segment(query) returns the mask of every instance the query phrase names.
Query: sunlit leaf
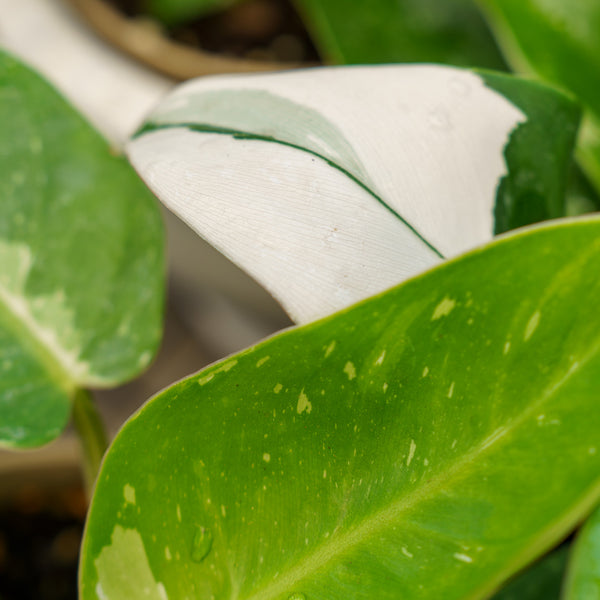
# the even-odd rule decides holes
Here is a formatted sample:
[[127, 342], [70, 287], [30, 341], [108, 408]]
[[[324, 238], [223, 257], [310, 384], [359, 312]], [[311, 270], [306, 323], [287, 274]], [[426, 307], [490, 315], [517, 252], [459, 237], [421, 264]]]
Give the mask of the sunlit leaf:
[[600, 428], [597, 394], [600, 377], [600, 317], [595, 300], [600, 292], [600, 219], [585, 219], [517, 233], [435, 269], [383, 294], [323, 320], [281, 334], [181, 382], [156, 396], [123, 427], [105, 458], [91, 506], [82, 551], [81, 600], [136, 597], [262, 600], [375, 598], [385, 600], [486, 598], [500, 583], [562, 539], [600, 496], [600, 453], [595, 452]]

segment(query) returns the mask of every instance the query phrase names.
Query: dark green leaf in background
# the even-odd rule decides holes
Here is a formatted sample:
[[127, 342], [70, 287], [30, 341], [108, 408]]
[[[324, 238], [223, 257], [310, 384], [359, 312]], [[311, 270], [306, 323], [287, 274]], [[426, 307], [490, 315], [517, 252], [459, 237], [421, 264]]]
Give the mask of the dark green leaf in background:
[[559, 1], [537, 0], [479, 0], [509, 60], [517, 71], [534, 74], [543, 80], [560, 86], [574, 94], [588, 109], [579, 143], [579, 157], [587, 174], [600, 191], [600, 3], [596, 0]]
[[485, 23], [472, 0], [378, 0], [351, 2], [344, 0], [296, 0], [299, 11], [305, 18], [305, 24], [312, 33], [315, 43], [326, 60], [342, 64], [432, 62], [460, 66], [505, 69], [505, 64]]
[[318, 322], [285, 332], [175, 385], [152, 400], [125, 425], [106, 456], [91, 507], [82, 551], [81, 598], [196, 598], [269, 600], [395, 599], [485, 598], [510, 576], [558, 542], [589, 511], [600, 495], [599, 413], [596, 409], [600, 367], [600, 317], [595, 300], [600, 292], [600, 219], [585, 219], [521, 232], [445, 264], [381, 295]]
[[111, 387], [137, 374], [151, 361], [160, 339], [163, 298], [163, 235], [159, 212], [154, 199], [123, 158], [112, 154], [107, 143], [41, 78], [6, 54], [0, 56], [0, 445], [23, 447], [42, 444], [59, 434], [68, 418], [71, 400], [78, 387]]
[[525, 571], [520, 574], [503, 589], [493, 597], [493, 600], [560, 600], [563, 577], [566, 569], [567, 560], [569, 553], [569, 544], [564, 544], [538, 561]]
[[569, 562], [568, 573], [565, 588], [564, 600], [596, 600], [600, 598], [600, 508], [598, 508], [587, 521], [577, 536]]
[[565, 200], [567, 185], [572, 166], [572, 158], [579, 125], [580, 111], [575, 103], [562, 94], [551, 94], [548, 87], [501, 74], [480, 72], [487, 85], [501, 93], [528, 116], [527, 120], [514, 130], [504, 152], [508, 173], [498, 185], [495, 212], [495, 233], [497, 234], [529, 224], [564, 216], [566, 211]]

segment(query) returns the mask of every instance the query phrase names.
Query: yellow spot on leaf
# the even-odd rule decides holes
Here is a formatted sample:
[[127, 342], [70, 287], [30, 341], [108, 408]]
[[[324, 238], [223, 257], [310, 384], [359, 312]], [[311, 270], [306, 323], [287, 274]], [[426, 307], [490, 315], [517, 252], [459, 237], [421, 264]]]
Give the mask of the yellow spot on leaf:
[[274, 388], [273, 390], [275, 394], [278, 394], [283, 388], [283, 387], [281, 383], [277, 383]]
[[408, 467], [411, 463], [413, 459], [416, 449], [416, 445], [415, 441], [411, 439], [408, 457], [407, 458], [406, 464]]
[[356, 371], [355, 367], [352, 362], [348, 361], [344, 367], [344, 371], [347, 375], [349, 380], [353, 380], [356, 376]]
[[456, 301], [446, 296], [436, 307], [432, 315], [431, 320], [434, 321], [439, 319], [450, 314], [456, 305]]
[[325, 352], [325, 358], [327, 358], [334, 350], [336, 345], [336, 341], [333, 341], [326, 347]]
[[297, 414], [301, 414], [306, 411], [309, 415], [312, 410], [312, 405], [307, 396], [305, 394], [303, 389], [299, 395], [298, 399], [297, 408]]
[[531, 337], [537, 328], [539, 324], [541, 316], [540, 311], [536, 311], [531, 317], [528, 322], [525, 329], [524, 336], [524, 341], [528, 341]]
[[135, 488], [128, 484], [126, 484], [123, 490], [124, 496], [126, 503], [131, 504], [136, 504], [136, 499]]
[[266, 461], [264, 462], [269, 463], [271, 459], [271, 457], [269, 453], [264, 453], [263, 456], [263, 461]]
[[383, 351], [380, 355], [375, 362], [376, 365], [382, 365], [384, 361], [386, 355], [386, 351], [384, 349]]
[[199, 385], [203, 386], [214, 378], [214, 373], [212, 373], [203, 377], [199, 377], [198, 382]]
[[258, 369], [270, 359], [270, 356], [266, 356], [257, 361], [256, 366]]

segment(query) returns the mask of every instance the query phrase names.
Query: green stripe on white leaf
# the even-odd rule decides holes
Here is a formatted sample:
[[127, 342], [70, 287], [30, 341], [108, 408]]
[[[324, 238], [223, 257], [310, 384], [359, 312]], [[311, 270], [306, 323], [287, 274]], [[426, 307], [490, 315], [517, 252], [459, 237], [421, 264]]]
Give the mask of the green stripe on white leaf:
[[[537, 117], [524, 112], [483, 76], [456, 68], [424, 65], [328, 68], [265, 75], [217, 77], [195, 80], [180, 87], [157, 108], [127, 150], [133, 164], [161, 200], [217, 248], [251, 274], [273, 294], [297, 322], [308, 322], [396, 284], [447, 257], [457, 255], [490, 239], [497, 228], [494, 217], [498, 184], [510, 174], [503, 155], [514, 134]], [[557, 103], [558, 94], [513, 80], [507, 86], [523, 86], [552, 104]], [[525, 153], [531, 160], [540, 150], [526, 145]], [[535, 175], [527, 185], [538, 185]]]

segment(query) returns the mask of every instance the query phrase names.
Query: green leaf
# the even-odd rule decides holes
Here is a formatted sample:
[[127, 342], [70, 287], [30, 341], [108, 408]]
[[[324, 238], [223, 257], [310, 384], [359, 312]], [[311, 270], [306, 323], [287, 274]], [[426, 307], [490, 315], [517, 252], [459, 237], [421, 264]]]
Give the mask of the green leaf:
[[598, 508], [587, 521], [578, 534], [569, 561], [567, 576], [565, 587], [564, 600], [597, 600], [600, 596], [600, 508]]
[[372, 0], [368, 2], [346, 2], [342, 0], [296, 0], [299, 9], [305, 18], [305, 22], [322, 54], [327, 60], [346, 64], [431, 62], [461, 66], [504, 69], [505, 64], [484, 21], [472, 0]]
[[569, 546], [565, 544], [545, 556], [518, 576], [497, 594], [493, 596], [493, 600], [560, 600], [563, 576], [565, 571], [569, 552]]
[[552, 546], [592, 507], [600, 494], [600, 453], [596, 453], [600, 416], [596, 409], [600, 367], [600, 317], [594, 300], [600, 292], [600, 219], [583, 219], [519, 232], [441, 266], [387, 292], [323, 320], [281, 334], [181, 382], [156, 396], [124, 426], [106, 455], [90, 510], [81, 554], [81, 599], [143, 597], [258, 600], [362, 598], [447, 600], [486, 597], [505, 579]]
[[587, 109], [582, 135], [579, 141], [580, 160], [588, 175], [600, 191], [600, 35], [600, 4], [595, 0], [579, 0], [575, 2], [568, 2], [549, 0], [479, 0], [509, 60], [518, 71], [536, 75], [543, 80], [560, 86], [577, 96]]
[[149, 14], [154, 16], [167, 25], [176, 25], [190, 19], [195, 19], [205, 15], [210, 14], [220, 9], [224, 9], [241, 0], [143, 0], [144, 11]]
[[495, 233], [535, 221], [564, 215], [564, 191], [579, 115], [578, 109], [568, 98], [540, 85], [501, 75], [432, 65], [326, 68], [267, 75], [204, 78], [186, 83], [163, 101], [127, 149], [133, 164], [160, 200], [214, 246], [258, 280], [278, 300], [296, 322], [308, 322], [388, 288], [450, 256], [454, 256], [491, 239]]
[[0, 365], [0, 445], [24, 447], [42, 444], [59, 435], [69, 416], [70, 402], [78, 387], [111, 387], [137, 374], [150, 362], [160, 338], [163, 297], [163, 235], [159, 212], [152, 197], [123, 158], [114, 156], [106, 143], [45, 81], [6, 54], [0, 54]]

